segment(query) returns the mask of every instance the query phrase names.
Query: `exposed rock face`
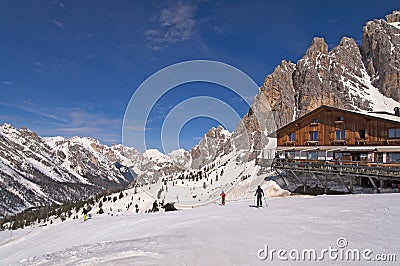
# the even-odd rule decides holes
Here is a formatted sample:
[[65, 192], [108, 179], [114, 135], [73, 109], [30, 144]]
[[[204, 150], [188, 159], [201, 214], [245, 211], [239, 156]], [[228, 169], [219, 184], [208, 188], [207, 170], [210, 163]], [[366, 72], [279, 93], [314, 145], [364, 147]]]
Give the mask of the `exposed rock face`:
[[386, 15], [386, 20], [389, 24], [390, 23], [400, 22], [400, 11], [393, 11], [392, 14]]
[[373, 80], [372, 84], [376, 87], [385, 95], [399, 101], [400, 99], [400, 11], [395, 11], [391, 14], [386, 16], [386, 21], [382, 19], [368, 22], [363, 29], [363, 37], [361, 49], [363, 55], [363, 59], [369, 74]]
[[225, 155], [231, 152], [233, 147], [232, 144], [230, 133], [226, 130], [219, 126], [220, 127], [210, 129], [201, 140], [198, 145], [192, 148], [190, 152], [191, 162], [191, 168], [195, 169], [199, 169], [209, 163], [215, 160], [216, 157]]
[[283, 60], [273, 73], [267, 76], [263, 85], [260, 89], [259, 94], [264, 94], [273, 111], [277, 127], [279, 128], [323, 104], [349, 109], [373, 110], [378, 109], [392, 110], [398, 103], [385, 97], [400, 101], [400, 33], [399, 12], [395, 12], [387, 16], [387, 20], [377, 20], [367, 23], [363, 31], [363, 41], [361, 49], [352, 38], [343, 37], [338, 46], [328, 52], [328, 47], [323, 38], [315, 38], [303, 57], [295, 64]]
[[275, 118], [276, 123], [278, 126], [287, 123], [287, 121], [291, 121], [295, 115], [296, 107], [294, 99], [295, 92], [293, 84], [293, 74], [296, 65], [290, 62], [282, 61], [280, 65], [276, 67], [273, 73], [267, 76], [262, 87], [260, 89], [260, 94], [265, 95], [271, 108]]

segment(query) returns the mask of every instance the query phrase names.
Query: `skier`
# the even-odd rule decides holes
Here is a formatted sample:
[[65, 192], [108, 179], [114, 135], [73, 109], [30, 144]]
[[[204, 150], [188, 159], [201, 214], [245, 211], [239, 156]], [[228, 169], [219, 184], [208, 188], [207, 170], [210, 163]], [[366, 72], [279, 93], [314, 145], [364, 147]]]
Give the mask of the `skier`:
[[86, 209], [84, 206], [83, 211], [83, 213], [84, 217], [83, 215], [84, 221], [86, 221], [88, 212], [89, 212], [89, 209]]
[[254, 196], [257, 196], [257, 207], [262, 207], [262, 198], [264, 195], [264, 194], [263, 190], [262, 190], [260, 185], [259, 185]]
[[159, 211], [158, 206], [157, 200], [155, 200], [153, 204], [153, 207], [151, 211], [154, 212], [155, 212]]
[[139, 207], [138, 204], [135, 204], [136, 213], [140, 212], [139, 211]]
[[222, 205], [225, 205], [225, 200], [226, 194], [225, 194], [223, 189], [221, 194], [220, 194], [222, 202]]

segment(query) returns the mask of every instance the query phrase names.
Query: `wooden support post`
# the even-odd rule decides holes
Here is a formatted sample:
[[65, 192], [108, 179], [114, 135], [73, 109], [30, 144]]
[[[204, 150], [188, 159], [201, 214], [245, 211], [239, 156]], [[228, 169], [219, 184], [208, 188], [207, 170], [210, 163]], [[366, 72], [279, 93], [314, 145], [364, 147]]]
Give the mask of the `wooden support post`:
[[324, 194], [327, 194], [327, 165], [325, 161], [324, 174], [325, 179], [324, 190]]
[[288, 183], [284, 177], [283, 178], [283, 174], [282, 176], [281, 174], [278, 170], [274, 169], [277, 174], [281, 177], [284, 182], [286, 187], [288, 187]]
[[350, 176], [350, 193], [353, 193], [354, 191], [353, 182], [353, 178], [354, 177]]
[[304, 185], [305, 187], [306, 183], [305, 185], [304, 183], [291, 169], [290, 171], [292, 174], [297, 180], [298, 181]]
[[378, 194], [379, 192], [380, 194], [380, 192], [379, 188], [378, 188], [373, 180], [369, 175], [368, 177], [370, 181], [376, 190]]
[[342, 183], [350, 193], [351, 193], [351, 192], [350, 188], [349, 188], [341, 177], [340, 175], [337, 175]]
[[323, 188], [324, 185], [322, 181], [318, 178], [316, 174], [312, 173], [312, 175], [322, 186]]
[[306, 193], [307, 187], [307, 179], [308, 175], [306, 173], [305, 179], [305, 183], [303, 189], [304, 195]]

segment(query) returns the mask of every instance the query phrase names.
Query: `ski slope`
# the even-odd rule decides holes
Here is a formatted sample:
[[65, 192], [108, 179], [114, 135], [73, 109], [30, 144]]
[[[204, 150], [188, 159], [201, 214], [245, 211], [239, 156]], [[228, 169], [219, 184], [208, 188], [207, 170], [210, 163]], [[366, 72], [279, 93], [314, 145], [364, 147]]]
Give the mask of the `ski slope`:
[[[395, 254], [400, 261], [400, 229], [398, 222], [400, 217], [399, 194], [372, 194], [366, 195], [323, 196], [311, 197], [284, 197], [268, 199], [268, 206], [263, 208], [248, 207], [254, 204], [252, 200], [233, 202], [223, 206], [216, 204], [173, 212], [165, 212], [146, 214], [137, 214], [131, 211], [118, 213], [114, 215], [96, 215], [85, 223], [80, 220], [71, 220], [50, 226], [24, 229], [15, 231], [0, 231], [0, 265], [18, 264], [25, 265], [91, 265], [95, 264], [118, 265], [264, 265], [268, 264], [279, 265], [285, 263], [276, 257], [260, 260], [258, 252], [267, 246], [271, 249], [315, 249], [319, 250], [331, 247], [338, 248], [337, 239], [343, 237], [347, 243], [347, 248], [373, 251], [372, 257], [379, 253], [384, 254]], [[313, 263], [340, 265], [345, 263], [340, 260], [333, 261], [327, 255], [323, 261]], [[365, 265], [366, 261], [360, 260], [356, 264]], [[301, 261], [298, 265], [306, 265], [308, 261]]]

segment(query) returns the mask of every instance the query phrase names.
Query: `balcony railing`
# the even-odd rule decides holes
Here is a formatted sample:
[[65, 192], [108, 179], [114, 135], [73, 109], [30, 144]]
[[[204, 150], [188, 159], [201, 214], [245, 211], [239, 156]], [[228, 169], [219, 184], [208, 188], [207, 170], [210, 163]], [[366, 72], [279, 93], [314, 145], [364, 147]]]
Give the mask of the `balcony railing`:
[[332, 140], [332, 144], [335, 145], [346, 145], [346, 140], [337, 139], [333, 139], [335, 140]]
[[294, 140], [287, 140], [289, 141], [285, 141], [284, 144], [286, 146], [295, 146], [296, 145], [296, 141]]
[[305, 142], [307, 143], [305, 144], [310, 145], [319, 145], [319, 141], [317, 140], [309, 140]]

